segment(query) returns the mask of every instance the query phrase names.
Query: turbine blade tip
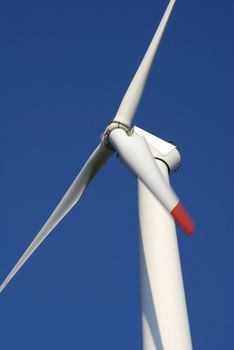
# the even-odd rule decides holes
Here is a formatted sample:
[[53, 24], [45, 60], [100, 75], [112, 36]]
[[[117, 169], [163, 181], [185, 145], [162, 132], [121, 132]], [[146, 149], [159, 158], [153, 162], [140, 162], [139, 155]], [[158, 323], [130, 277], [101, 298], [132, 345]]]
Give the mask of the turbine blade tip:
[[194, 232], [195, 226], [192, 220], [186, 210], [180, 202], [179, 202], [171, 212], [171, 213], [175, 220], [177, 224], [179, 224], [184, 231], [188, 236], [192, 236], [192, 235]]

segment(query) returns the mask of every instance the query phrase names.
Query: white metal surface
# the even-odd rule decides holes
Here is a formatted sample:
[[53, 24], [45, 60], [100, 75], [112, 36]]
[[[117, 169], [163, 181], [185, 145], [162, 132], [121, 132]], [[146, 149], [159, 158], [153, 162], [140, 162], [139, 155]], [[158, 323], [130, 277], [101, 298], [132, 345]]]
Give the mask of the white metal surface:
[[95, 150], [87, 161], [74, 181], [56, 208], [45, 224], [30, 245], [2, 283], [0, 287], [0, 292], [4, 289], [17, 272], [49, 234], [59, 223], [64, 217], [74, 206], [78, 202], [87, 186], [91, 180], [104, 164], [113, 153], [101, 144], [95, 149]]
[[[141, 280], [142, 318], [143, 350], [191, 350], [192, 346], [183, 283], [176, 233], [174, 221], [165, 209], [139, 179], [138, 182], [140, 234]], [[165, 164], [160, 161], [156, 161], [165, 179], [169, 182], [168, 170]]]
[[148, 76], [151, 67], [163, 34], [165, 29], [174, 5], [176, 0], [171, 0], [169, 3], [160, 23], [144, 57], [128, 88], [128, 89], [123, 98], [116, 115], [114, 119], [115, 120], [122, 122], [130, 126], [136, 110], [140, 101]]
[[151, 151], [154, 158], [158, 158], [162, 160], [167, 164], [169, 168], [171, 173], [178, 169], [180, 165], [181, 159], [179, 152], [174, 144], [168, 142], [136, 126], [134, 126], [131, 131], [136, 134], [145, 138], [149, 146]]
[[140, 136], [142, 136], [146, 138], [147, 142], [164, 156], [168, 155], [168, 154], [176, 148], [176, 146], [170, 143], [169, 143], [162, 139], [136, 126], [135, 125], [132, 129], [133, 132]]
[[139, 136], [135, 134], [128, 136], [124, 130], [120, 129], [114, 129], [110, 134], [109, 139], [112, 145], [117, 152], [121, 161], [140, 179], [160, 201], [170, 213], [177, 204], [180, 201], [171, 187], [162, 175], [154, 159], [150, 150], [147, 142], [144, 137]]

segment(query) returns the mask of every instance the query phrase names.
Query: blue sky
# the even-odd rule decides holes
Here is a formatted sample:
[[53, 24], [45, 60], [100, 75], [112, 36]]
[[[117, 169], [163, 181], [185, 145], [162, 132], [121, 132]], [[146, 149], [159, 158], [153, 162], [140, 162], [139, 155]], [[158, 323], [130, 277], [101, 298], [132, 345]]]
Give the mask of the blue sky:
[[[0, 5], [1, 39], [1, 110], [1, 170], [0, 276], [2, 281], [54, 208], [99, 140], [99, 136], [113, 116], [168, 3], [164, 0], [74, 1], [23, 1], [2, 1]], [[233, 230], [233, 184], [234, 170], [232, 162], [234, 104], [233, 100], [234, 70], [233, 24], [234, 6], [232, 0], [194, 1], [178, 0], [163, 40], [135, 120], [137, 125], [163, 138], [176, 141], [182, 156], [182, 168], [172, 179], [172, 184], [196, 221], [196, 234], [189, 240], [178, 228], [178, 236], [194, 349], [205, 350], [231, 349], [233, 342], [234, 285], [233, 280], [234, 259], [233, 254], [234, 239]], [[135, 178], [113, 157], [90, 185], [80, 203], [48, 238], [0, 296], [0, 323], [1, 347], [5, 350], [22, 349], [29, 350], [66, 349], [141, 350], [140, 296], [139, 291], [137, 195]]]

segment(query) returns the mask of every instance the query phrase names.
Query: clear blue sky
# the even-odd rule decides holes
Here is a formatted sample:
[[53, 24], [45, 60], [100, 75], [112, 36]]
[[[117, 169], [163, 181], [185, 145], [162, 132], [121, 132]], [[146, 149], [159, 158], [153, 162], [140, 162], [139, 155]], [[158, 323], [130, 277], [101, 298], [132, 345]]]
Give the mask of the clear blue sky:
[[[166, 0], [32, 1], [0, 1], [1, 47], [0, 111], [1, 115], [1, 168], [0, 278], [4, 278], [52, 211], [99, 140], [99, 135], [114, 115], [124, 92], [141, 59], [167, 4]], [[234, 259], [233, 200], [233, 120], [234, 4], [232, 0], [200, 0], [194, 1], [178, 0], [166, 32], [135, 121], [137, 125], [166, 139], [174, 140], [181, 151], [183, 163], [181, 169], [172, 179], [173, 185], [195, 219], [197, 233], [189, 240], [178, 228], [178, 234], [194, 350], [221, 350], [233, 348], [234, 285], [233, 280]], [[141, 350], [140, 298], [139, 292], [137, 195], [135, 178], [113, 157], [92, 183], [79, 204], [37, 251], [0, 296], [0, 334], [1, 350], [47, 350], [51, 349], [114, 350]]]

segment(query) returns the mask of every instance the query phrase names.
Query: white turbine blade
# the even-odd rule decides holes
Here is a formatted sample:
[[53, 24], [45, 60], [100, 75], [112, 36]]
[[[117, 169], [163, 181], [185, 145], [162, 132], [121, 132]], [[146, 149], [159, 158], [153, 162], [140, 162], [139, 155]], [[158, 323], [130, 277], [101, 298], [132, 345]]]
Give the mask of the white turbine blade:
[[119, 155], [124, 164], [135, 174], [156, 197], [171, 214], [178, 223], [188, 235], [191, 235], [194, 227], [192, 221], [180, 202], [178, 197], [162, 175], [152, 155], [147, 142], [144, 137], [133, 134], [129, 137], [123, 129], [118, 128], [112, 131], [109, 136], [110, 142]]
[[113, 153], [101, 144], [95, 149], [95, 150], [87, 161], [74, 181], [56, 208], [52, 214], [29, 246], [3, 282], [0, 287], [0, 292], [2, 291], [18, 271], [27, 260], [49, 234], [58, 224], [64, 217], [74, 206], [78, 202], [87, 186], [91, 180], [111, 155]]
[[171, 0], [169, 3], [160, 23], [147, 51], [137, 71], [134, 76], [122, 101], [116, 115], [114, 119], [123, 123], [130, 126], [136, 110], [140, 101], [145, 85], [151, 67], [159, 45], [161, 39], [165, 29], [172, 10], [176, 0]]

